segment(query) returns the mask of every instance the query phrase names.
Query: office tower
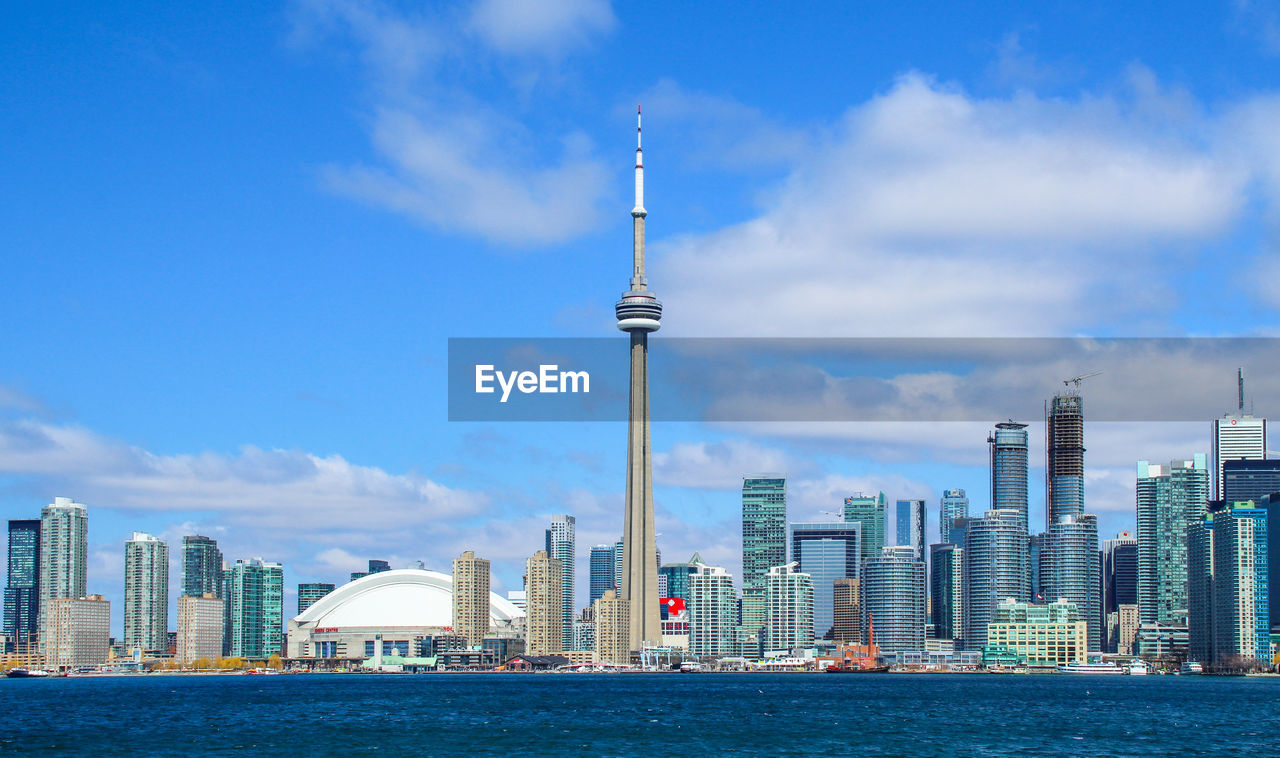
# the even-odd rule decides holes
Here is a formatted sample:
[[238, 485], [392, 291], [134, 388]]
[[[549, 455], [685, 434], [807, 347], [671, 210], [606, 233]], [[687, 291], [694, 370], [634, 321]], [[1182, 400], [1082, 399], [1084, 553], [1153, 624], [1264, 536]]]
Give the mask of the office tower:
[[48, 637], [44, 644], [46, 667], [55, 670], [71, 670], [81, 667], [96, 666], [106, 661], [109, 637], [110, 615], [110, 603], [100, 595], [89, 595], [81, 598], [57, 597], [48, 598], [46, 612], [46, 628]]
[[983, 518], [969, 520], [963, 556], [964, 575], [963, 588], [963, 608], [965, 623], [961, 634], [965, 649], [979, 650], [987, 643], [986, 630], [999, 603], [1011, 598], [1022, 601], [1030, 600], [1029, 569], [1025, 515], [1015, 510], [991, 510]]
[[264, 562], [260, 557], [246, 561], [240, 558], [227, 573], [227, 597], [230, 607], [230, 639], [228, 643], [230, 655], [234, 657], [264, 658], [274, 654], [283, 654], [283, 567], [278, 563]]
[[[476, 557], [473, 551], [465, 551], [452, 564], [453, 589], [452, 598], [452, 624], [454, 634], [465, 639], [467, 644], [473, 646], [482, 644], [484, 637], [490, 630], [490, 562], [486, 559]], [[571, 641], [564, 649], [573, 649]], [[569, 622], [572, 631], [572, 618]]]
[[39, 630], [40, 604], [39, 570], [40, 564], [40, 519], [15, 519], [8, 522], [7, 579], [3, 602], [3, 634], [13, 647], [9, 652], [23, 653], [34, 652]]
[[1185, 626], [1187, 609], [1187, 528], [1202, 519], [1206, 512], [1209, 476], [1205, 454], [1196, 454], [1192, 460], [1174, 461], [1167, 466], [1140, 461], [1137, 466], [1136, 499], [1138, 551], [1138, 601], [1142, 624], [1155, 623], [1178, 626]]
[[1241, 459], [1223, 461], [1222, 468], [1223, 485], [1221, 498], [1226, 504], [1252, 500], [1259, 503], [1267, 496], [1280, 491], [1280, 459], [1251, 460]]
[[765, 578], [767, 649], [777, 651], [789, 651], [800, 648], [811, 648], [814, 643], [813, 600], [814, 590], [812, 577], [808, 574], [797, 571], [797, 563], [790, 563], [770, 568]]
[[688, 612], [689, 616], [689, 649], [692, 656], [717, 658], [735, 654], [736, 596], [732, 577], [725, 569], [698, 563], [689, 578]]
[[930, 545], [930, 616], [934, 629], [934, 638], [960, 640], [964, 622], [963, 603], [963, 549], [952, 543]]
[[[1131, 532], [1119, 532], [1114, 539], [1103, 540], [1101, 546], [1102, 594], [1102, 611], [1104, 620], [1119, 612], [1119, 605], [1137, 606], [1138, 547], [1136, 538]], [[1112, 637], [1111, 632], [1119, 629], [1119, 615], [1115, 624], [1108, 622], [1104, 628], [1107, 632], [1106, 651], [1117, 652], [1120, 641]]]
[[69, 498], [56, 497], [53, 503], [42, 508], [39, 555], [40, 628], [44, 630], [45, 618], [50, 608], [49, 601], [55, 598], [81, 598], [86, 596], [87, 562], [87, 508]]
[[589, 581], [589, 599], [591, 603], [603, 596], [605, 590], [616, 589], [615, 570], [615, 545], [595, 545], [590, 550]]
[[833, 581], [833, 614], [832, 639], [837, 642], [853, 644], [862, 644], [861, 597], [860, 578], [843, 578]]
[[123, 644], [127, 650], [139, 649], [148, 654], [162, 654], [167, 653], [169, 569], [169, 556], [167, 543], [149, 534], [135, 531], [125, 545]]
[[784, 475], [764, 475], [744, 477], [742, 489], [743, 584], [743, 625], [753, 629], [763, 628], [765, 621], [765, 592], [766, 576], [771, 568], [786, 563], [787, 556], [786, 533], [786, 480]]
[[1074, 388], [1065, 393], [1056, 395], [1046, 404], [1046, 526], [1054, 525], [1063, 515], [1078, 515], [1084, 512], [1084, 460], [1082, 399]]
[[528, 559], [526, 566], [526, 651], [532, 655], [543, 655], [562, 651], [564, 647], [563, 622], [563, 569], [559, 560], [549, 556], [546, 550], [539, 550]]
[[350, 575], [350, 580], [355, 581], [373, 574], [389, 571], [391, 570], [389, 562], [381, 559], [370, 559], [368, 562], [368, 570], [363, 572], [352, 572]]
[[297, 615], [303, 614], [309, 607], [322, 598], [335, 590], [335, 585], [331, 583], [314, 582], [312, 583], [302, 583], [298, 584], [297, 607]]
[[925, 649], [926, 602], [925, 564], [915, 558], [914, 550], [905, 546], [891, 546], [883, 549], [881, 555], [867, 560], [863, 566], [861, 606], [868, 638], [873, 637], [881, 652], [891, 654], [900, 651], [921, 651]]
[[857, 522], [861, 524], [861, 556], [863, 560], [879, 556], [886, 543], [885, 538], [887, 511], [886, 495], [882, 492], [874, 496], [867, 496], [860, 493], [854, 496], [845, 498], [843, 510], [845, 522]]
[[665, 578], [667, 590], [666, 598], [679, 598], [687, 601], [690, 597], [689, 590], [690, 579], [697, 570], [699, 566], [705, 563], [699, 553], [695, 552], [687, 562], [680, 562], [665, 564], [659, 568], [660, 578]]
[[621, 597], [630, 601], [630, 645], [634, 648], [660, 641], [660, 629], [657, 586], [656, 536], [654, 518], [648, 376], [648, 334], [659, 329], [662, 312], [662, 305], [648, 288], [645, 267], [645, 225], [647, 214], [643, 202], [643, 167], [638, 111], [635, 177], [635, 204], [631, 212], [633, 220], [633, 271], [629, 290], [623, 293], [615, 308], [618, 328], [630, 336], [630, 385], [628, 443], [628, 461], [624, 525], [624, 565], [621, 575]]
[[618, 597], [616, 591], [609, 589], [594, 603], [595, 643], [596, 658], [601, 663], [615, 665], [628, 665], [630, 661], [630, 633], [629, 604], [627, 600]]
[[187, 663], [201, 659], [215, 659], [221, 656], [223, 648], [223, 633], [224, 601], [210, 592], [197, 596], [184, 595], [178, 598], [177, 613], [177, 643], [176, 660]]
[[562, 568], [562, 596], [561, 600], [562, 614], [562, 650], [572, 649], [572, 624], [576, 607], [576, 520], [574, 516], [563, 514], [553, 516], [550, 527], [545, 531], [545, 548], [549, 556], [558, 560]]
[[218, 597], [222, 597], [222, 569], [223, 557], [216, 540], [202, 535], [189, 535], [182, 538], [182, 596], [202, 597], [206, 593], [212, 593]]
[[944, 543], [952, 542], [951, 531], [955, 525], [957, 519], [964, 519], [969, 517], [969, 502], [965, 489], [948, 489], [943, 492], [940, 501], [940, 515], [939, 519], [940, 541]]
[[1028, 441], [1026, 424], [1009, 421], [996, 424], [995, 432], [989, 435], [991, 470], [991, 510], [1007, 510], [1016, 512], [1019, 516], [1022, 533], [1028, 533]]
[[970, 517], [962, 517], [954, 519], [950, 532], [950, 536], [947, 541], [962, 548], [964, 547], [970, 523], [978, 519]]
[[1225, 500], [1223, 488], [1224, 478], [1223, 464], [1229, 460], [1264, 460], [1266, 456], [1266, 419], [1245, 412], [1244, 401], [1244, 383], [1241, 369], [1237, 375], [1238, 404], [1236, 413], [1225, 415], [1213, 421], [1211, 458], [1212, 468], [1212, 500]]
[[835, 579], [858, 578], [861, 558], [861, 523], [833, 522], [800, 522], [791, 524], [791, 557], [798, 565], [798, 570], [811, 575], [814, 594], [813, 605], [814, 629], [819, 639], [825, 638], [833, 625], [833, 591]]
[[1087, 623], [1076, 606], [1068, 601], [1056, 601], [1043, 605], [1007, 600], [997, 605], [987, 631], [988, 645], [1013, 652], [1021, 662], [1029, 666], [1047, 668], [1066, 664], [1087, 662]]
[[896, 541], [898, 545], [904, 545], [912, 547], [916, 552], [917, 560], [924, 560], [926, 525], [926, 512], [924, 500], [896, 500]]
[[1213, 545], [1214, 531], [1213, 514], [1209, 513], [1203, 521], [1191, 524], [1188, 528], [1187, 543], [1187, 576], [1189, 659], [1204, 664], [1213, 664], [1216, 659], [1214, 640], [1214, 592], [1213, 574], [1214, 554]]
[[1090, 651], [1102, 651], [1101, 585], [1097, 528], [1097, 517], [1092, 514], [1078, 514], [1064, 513], [1049, 527], [1045, 537], [1042, 570], [1043, 595], [1049, 601], [1067, 600], [1075, 605], [1087, 627], [1087, 639]]

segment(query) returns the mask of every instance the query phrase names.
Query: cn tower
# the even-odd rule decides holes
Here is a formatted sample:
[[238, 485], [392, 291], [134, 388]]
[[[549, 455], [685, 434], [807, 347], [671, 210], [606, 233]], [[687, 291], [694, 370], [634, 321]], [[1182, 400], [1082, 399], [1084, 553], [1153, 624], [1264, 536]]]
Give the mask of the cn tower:
[[615, 308], [618, 328], [628, 334], [630, 339], [630, 392], [625, 516], [623, 535], [623, 568], [620, 583], [621, 597], [630, 601], [630, 648], [636, 649], [660, 643], [658, 575], [652, 482], [652, 459], [649, 416], [649, 398], [647, 368], [648, 334], [660, 328], [662, 305], [648, 288], [645, 273], [645, 220], [647, 215], [643, 202], [643, 167], [642, 162], [640, 112], [637, 108], [637, 141], [635, 175], [635, 205], [631, 212], [633, 220], [633, 272], [630, 289], [623, 293]]

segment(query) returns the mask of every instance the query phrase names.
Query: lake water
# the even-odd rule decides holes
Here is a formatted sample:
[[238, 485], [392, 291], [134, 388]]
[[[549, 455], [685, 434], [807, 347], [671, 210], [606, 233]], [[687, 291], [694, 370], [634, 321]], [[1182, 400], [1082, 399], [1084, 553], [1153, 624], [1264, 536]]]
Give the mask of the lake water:
[[849, 754], [899, 756], [968, 755], [1141, 755], [1280, 754], [1280, 678], [975, 675], [667, 674], [432, 674], [426, 675], [150, 676], [0, 680], [0, 754], [85, 755], [169, 755], [253, 753], [284, 755], [681, 755], [792, 755]]

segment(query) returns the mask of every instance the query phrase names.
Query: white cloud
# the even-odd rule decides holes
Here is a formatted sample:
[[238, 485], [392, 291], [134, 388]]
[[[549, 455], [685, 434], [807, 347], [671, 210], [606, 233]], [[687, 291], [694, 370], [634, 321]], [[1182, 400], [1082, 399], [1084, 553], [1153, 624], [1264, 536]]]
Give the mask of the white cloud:
[[558, 0], [554, 2], [542, 2], [538, 0], [479, 0], [472, 9], [469, 27], [490, 46], [500, 52], [519, 55], [535, 54], [556, 56], [571, 48], [582, 46], [612, 31], [618, 23], [608, 0]]
[[737, 438], [718, 442], [675, 443], [668, 452], [656, 452], [652, 461], [656, 485], [731, 491], [741, 487], [743, 476], [751, 473], [772, 472], [786, 473], [811, 467], [780, 450]]

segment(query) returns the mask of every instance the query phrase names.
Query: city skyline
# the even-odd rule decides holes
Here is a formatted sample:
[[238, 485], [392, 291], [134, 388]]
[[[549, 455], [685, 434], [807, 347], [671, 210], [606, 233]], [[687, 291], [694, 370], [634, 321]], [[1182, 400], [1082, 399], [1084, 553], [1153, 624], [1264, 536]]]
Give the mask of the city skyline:
[[[8, 102], [4, 220], [19, 254], [6, 256], [5, 345], [0, 358], [0, 518], [33, 519], [57, 496], [88, 505], [87, 592], [110, 600], [113, 635], [123, 634], [125, 541], [138, 530], [169, 544], [169, 620], [176, 618], [182, 537], [209, 535], [230, 563], [256, 556], [283, 564], [286, 610], [299, 583], [342, 582], [372, 557], [444, 571], [467, 548], [493, 561], [495, 591], [517, 590], [535, 534], [557, 513], [576, 515], [579, 546], [614, 543], [623, 506], [625, 453], [614, 425], [449, 424], [443, 409], [446, 336], [616, 336], [611, 306], [628, 237], [630, 127], [636, 101], [644, 103], [651, 149], [649, 263], [678, 336], [1267, 335], [1278, 327], [1267, 216], [1278, 185], [1272, 47], [1252, 31], [1267, 25], [1239, 6], [1169, 23], [1203, 42], [1192, 50], [1142, 38], [1130, 17], [1110, 9], [1086, 20], [1062, 9], [989, 12], [906, 39], [887, 15], [832, 23], [817, 11], [724, 22], [722, 7], [693, 8], [675, 36], [638, 9], [584, 1], [543, 25], [500, 24], [477, 3], [453, 15], [380, 3], [301, 2], [287, 9], [212, 10], [206, 24], [112, 7], [66, 19], [56, 9], [24, 8], [1, 34], [24, 76], [0, 81]], [[754, 471], [786, 473], [788, 522], [819, 522], [857, 492], [936, 504], [943, 489], [966, 489], [974, 518], [991, 507], [983, 438], [999, 417], [980, 423], [820, 425], [654, 423], [652, 452], [657, 541], [670, 560], [697, 552], [741, 581], [740, 478]], [[1134, 528], [1135, 462], [1185, 460], [1210, 450], [1210, 417], [1196, 423], [1085, 423], [1084, 506], [1103, 536]], [[1044, 419], [1021, 418], [1029, 433], [1028, 520], [1033, 532], [1044, 522]], [[1238, 412], [1235, 376], [1191, 373], [1185, 379]], [[1142, 394], [1110, 372], [1083, 385], [1086, 399]], [[1093, 367], [1070, 365], [1045, 375], [1044, 399]], [[947, 377], [907, 377], [912, 392], [946, 394]], [[575, 608], [587, 602], [589, 560], [578, 551]], [[804, 30], [805, 44], [774, 33], [779, 26]], [[1125, 44], [1092, 44], [1100, 26]], [[932, 186], [934, 195], [912, 199], [908, 186]], [[833, 65], [851, 73], [823, 86]]]

